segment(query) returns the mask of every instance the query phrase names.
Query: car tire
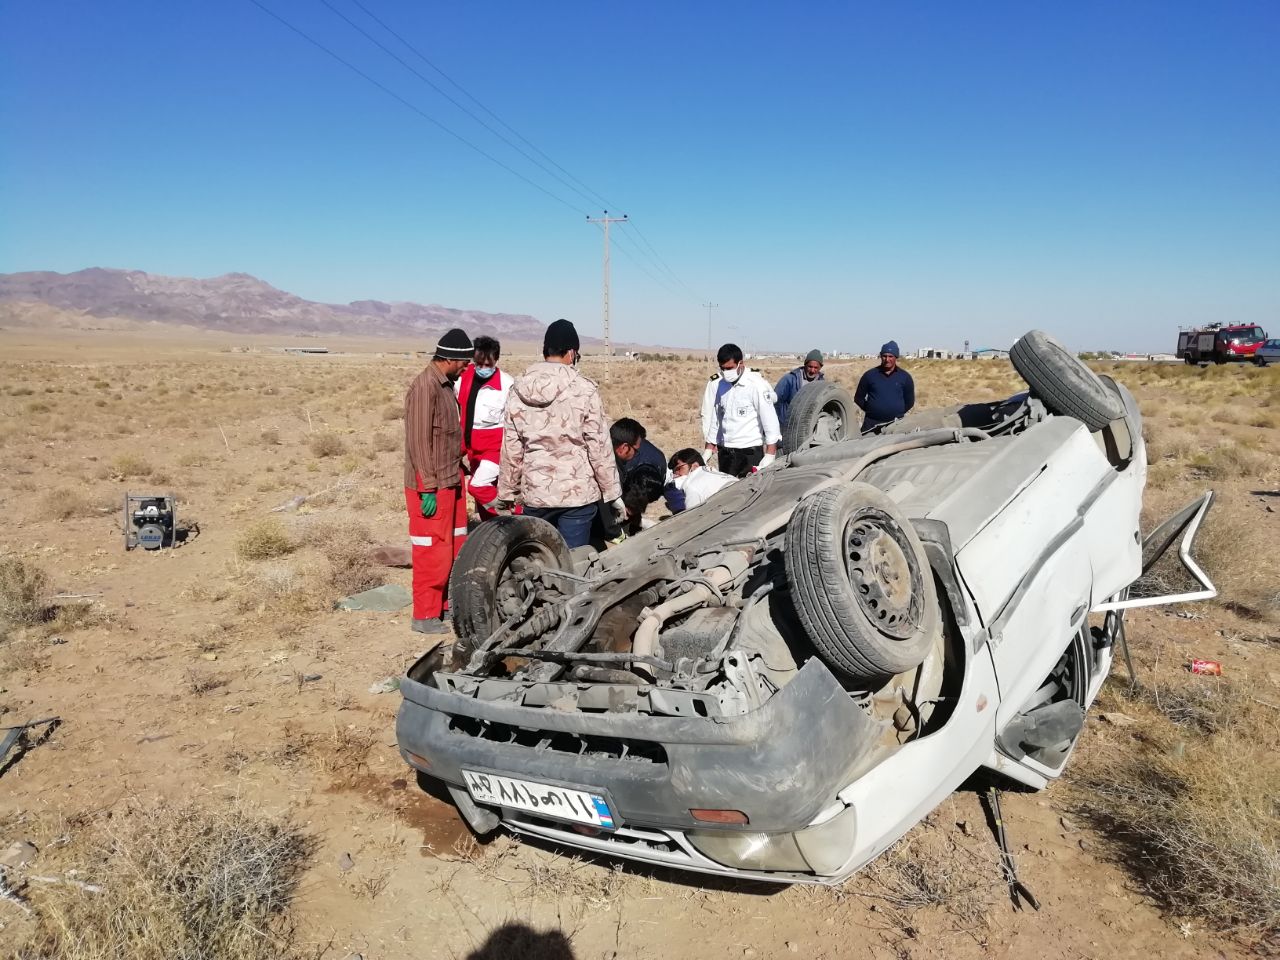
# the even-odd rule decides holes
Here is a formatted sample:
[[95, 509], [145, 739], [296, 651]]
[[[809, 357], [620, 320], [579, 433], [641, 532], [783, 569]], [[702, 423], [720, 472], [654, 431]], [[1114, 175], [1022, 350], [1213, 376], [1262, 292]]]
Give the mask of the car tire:
[[789, 453], [858, 436], [853, 418], [856, 408], [851, 395], [845, 388], [827, 381], [819, 381], [803, 387], [791, 402], [782, 434], [783, 449]]
[[873, 683], [917, 667], [929, 652], [941, 628], [941, 617], [933, 574], [920, 539], [896, 504], [871, 484], [851, 482], [828, 488], [803, 499], [793, 514], [786, 532], [785, 567], [793, 605], [800, 621], [825, 663], [857, 683]]
[[556, 527], [541, 518], [521, 516], [499, 516], [480, 524], [468, 537], [455, 560], [449, 580], [449, 591], [455, 635], [455, 662], [465, 661], [477, 644], [489, 637], [505, 619], [517, 612], [521, 599], [514, 594], [513, 565], [528, 561], [567, 571], [574, 569], [569, 549]]
[[1010, 358], [1015, 368], [1052, 413], [1078, 418], [1092, 430], [1099, 430], [1124, 415], [1123, 406], [1089, 367], [1052, 336], [1039, 330], [1032, 330], [1019, 339], [1010, 349]]

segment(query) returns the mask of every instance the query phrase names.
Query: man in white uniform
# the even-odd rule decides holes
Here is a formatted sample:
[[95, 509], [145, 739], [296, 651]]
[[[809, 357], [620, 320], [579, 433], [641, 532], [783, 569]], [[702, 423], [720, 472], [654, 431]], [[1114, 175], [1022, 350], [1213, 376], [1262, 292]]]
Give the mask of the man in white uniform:
[[755, 467], [765, 468], [773, 463], [781, 436], [775, 405], [777, 397], [767, 380], [758, 372], [745, 366], [741, 349], [729, 342], [720, 348], [717, 355], [720, 372], [711, 377], [704, 392], [701, 415], [705, 444], [703, 459], [709, 459], [712, 453], [718, 453], [719, 470], [736, 478], [744, 477]]

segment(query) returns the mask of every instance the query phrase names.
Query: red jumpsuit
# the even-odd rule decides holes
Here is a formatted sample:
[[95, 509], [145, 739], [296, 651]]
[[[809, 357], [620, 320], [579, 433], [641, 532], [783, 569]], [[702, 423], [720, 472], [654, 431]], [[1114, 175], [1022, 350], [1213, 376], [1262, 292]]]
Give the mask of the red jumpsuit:
[[485, 381], [476, 377], [474, 365], [468, 365], [457, 382], [457, 394], [461, 420], [462, 442], [470, 476], [469, 487], [481, 520], [492, 518], [496, 514], [488, 507], [497, 496], [497, 481], [503, 436], [504, 413], [512, 378], [500, 369]]

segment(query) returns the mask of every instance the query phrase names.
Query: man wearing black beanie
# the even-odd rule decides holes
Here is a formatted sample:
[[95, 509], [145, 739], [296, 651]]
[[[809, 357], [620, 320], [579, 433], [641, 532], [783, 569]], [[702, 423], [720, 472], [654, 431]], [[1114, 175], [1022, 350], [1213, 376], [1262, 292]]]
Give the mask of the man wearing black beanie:
[[462, 487], [462, 444], [459, 406], [452, 386], [472, 358], [473, 344], [465, 332], [457, 328], [447, 331], [438, 342], [433, 359], [411, 384], [405, 398], [405, 452], [404, 481], [412, 548], [413, 578], [413, 631], [431, 634], [447, 631], [442, 619], [447, 606], [446, 589], [453, 560], [465, 539], [467, 522], [466, 503]]
[[513, 384], [507, 406], [498, 484], [498, 504], [506, 506], [521, 502], [525, 514], [542, 518], [556, 526], [570, 548], [589, 543], [592, 521], [602, 500], [618, 518], [626, 514], [621, 499], [621, 487], [604, 411], [596, 384], [577, 371], [581, 343], [572, 323], [562, 318], [549, 325], [544, 337], [543, 362], [535, 363]]

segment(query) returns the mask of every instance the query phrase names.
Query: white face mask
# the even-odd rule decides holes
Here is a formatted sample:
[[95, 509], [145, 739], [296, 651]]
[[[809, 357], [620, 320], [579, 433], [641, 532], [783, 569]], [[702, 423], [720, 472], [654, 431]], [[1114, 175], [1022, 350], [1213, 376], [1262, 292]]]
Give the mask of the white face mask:
[[731, 384], [737, 382], [741, 375], [742, 371], [741, 365], [730, 370], [722, 370], [722, 377]]

